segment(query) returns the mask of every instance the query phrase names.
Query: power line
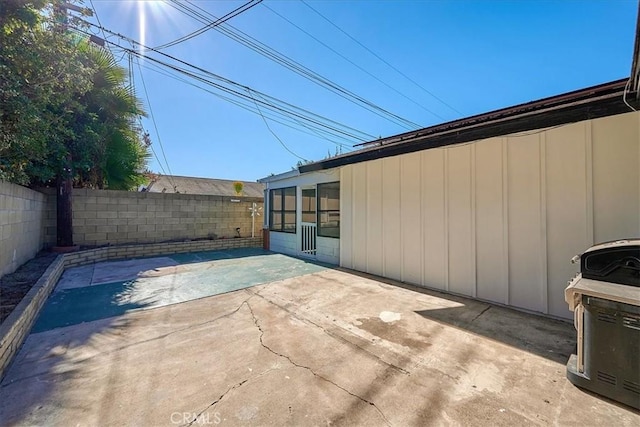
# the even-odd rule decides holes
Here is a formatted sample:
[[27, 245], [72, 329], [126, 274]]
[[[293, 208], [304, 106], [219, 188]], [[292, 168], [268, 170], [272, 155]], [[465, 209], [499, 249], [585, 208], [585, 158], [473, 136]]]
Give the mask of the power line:
[[[136, 96], [135, 87], [133, 65], [133, 57], [129, 52], [128, 57], [128, 66], [129, 82], [130, 88], [134, 97]], [[93, 5], [93, 0], [89, 0], [94, 14], [100, 27], [98, 32], [102, 32], [102, 35], [105, 41], [107, 40], [107, 35], [103, 27], [94, 4]], [[171, 183], [175, 191], [175, 184], [171, 176], [167, 174], [152, 144], [149, 146], [160, 167], [164, 174], [168, 176]], [[142, 75], [142, 71], [140, 69], [142, 83], [143, 83], [144, 90], [152, 119], [155, 127], [155, 121], [151, 107], [144, 80]], [[106, 49], [109, 51], [114, 58], [116, 57], [109, 44], [105, 44]], [[140, 115], [138, 115], [138, 119], [141, 131], [145, 130], [144, 129]], [[156, 127], [156, 134], [160, 143], [162, 148], [160, 137]], [[166, 166], [169, 167], [168, 161]], [[164, 149], [163, 154], [164, 156]], [[166, 163], [166, 156], [165, 161]]]
[[[140, 72], [140, 77], [147, 102], [151, 119], [155, 130], [156, 136], [158, 140], [161, 150], [161, 152], [169, 172], [169, 179], [172, 184], [175, 192], [178, 192], [174, 181], [173, 180], [173, 175], [168, 161], [165, 152], [162, 141], [160, 136], [155, 118], [148, 93], [142, 70], [139, 61], [136, 61], [138, 68]], [[159, 160], [157, 156], [156, 154], [156, 159]]]
[[[270, 115], [264, 114], [269, 120], [305, 134], [321, 138], [347, 151], [351, 151], [350, 145], [330, 139], [327, 135], [334, 136], [330, 133], [309, 126], [300, 120], [292, 119], [288, 122], [282, 121]], [[236, 100], [205, 88], [171, 73], [152, 63], [149, 65], [140, 65], [143, 67], [160, 74], [196, 88], [231, 103], [252, 113], [260, 114], [255, 106], [244, 104]], [[294, 126], [296, 125], [301, 126], [314, 133], [311, 133]]]
[[[99, 25], [102, 26], [101, 22], [97, 13], [97, 11], [93, 3], [93, 0], [90, 0], [90, 3], [93, 13], [94, 14]], [[103, 32], [102, 32], [105, 39], [106, 39], [106, 35], [103, 30]]]
[[[135, 75], [133, 67], [133, 63], [134, 57], [131, 53], [123, 50], [123, 56], [127, 55], [128, 60], [129, 76], [131, 86], [134, 96], [136, 96], [135, 83]], [[168, 176], [166, 171], [152, 144], [149, 143], [147, 146], [151, 149], [151, 151], [164, 175]], [[143, 132], [143, 135], [148, 134], [144, 128], [141, 115], [138, 115], [138, 122], [140, 131]]]
[[443, 120], [447, 120], [445, 118], [426, 107], [414, 99], [401, 92], [369, 71], [356, 63], [327, 44], [317, 38], [293, 22], [281, 14], [265, 4], [262, 5], [264, 7], [308, 36], [338, 56], [385, 86], [411, 102], [420, 108], [438, 118]]
[[[171, 183], [171, 179], [169, 175], [164, 168], [164, 167], [151, 143], [149, 147], [157, 161], [159, 166], [163, 173], [163, 175], [169, 177]], [[138, 119], [141, 130], [145, 130], [140, 115]], [[174, 185], [173, 182], [172, 185]]]
[[255, 99], [251, 93], [250, 90], [246, 90], [252, 98], [255, 104], [256, 108], [260, 114], [267, 128], [270, 132], [282, 146], [287, 151], [294, 156], [301, 160], [306, 162], [307, 160], [297, 154], [290, 149], [275, 133], [271, 128], [268, 123], [266, 119], [262, 113]]
[[[631, 75], [624, 88], [623, 95], [623, 101], [626, 105], [628, 107], [633, 111], [637, 111], [634, 107], [629, 104], [627, 100], [627, 93], [629, 92], [629, 88], [632, 81], [634, 77], [635, 76]], [[639, 15], [639, 20], [640, 18], [640, 13]], [[640, 7], [639, 5], [639, 9], [640, 11]]]
[[302, 3], [334, 27], [341, 32], [378, 59], [392, 69], [409, 81], [441, 103], [460, 115], [464, 114], [451, 105], [440, 98], [397, 68], [381, 57], [369, 48], [352, 36], [347, 32], [310, 5], [304, 0], [300, 0]]
[[[406, 129], [412, 129], [421, 128], [422, 126], [389, 111], [340, 85], [332, 80], [321, 75], [282, 53], [261, 42], [229, 24], [226, 24], [215, 28], [215, 30], [261, 55], [291, 70], [305, 78], [330, 90], [343, 98], [372, 112]], [[215, 19], [211, 13], [187, 0], [180, 2], [176, 0], [169, 0], [174, 7], [195, 19], [205, 22], [209, 21], [206, 15]], [[194, 8], [190, 8], [183, 3], [190, 4]], [[198, 12], [194, 9], [199, 9], [202, 13]]]
[[[346, 137], [358, 141], [365, 141], [375, 138], [371, 135], [299, 107], [230, 80], [182, 60], [144, 45], [130, 38], [106, 29], [104, 31], [147, 50], [156, 53], [197, 71], [190, 71], [162, 61], [133, 49], [128, 49], [108, 40], [106, 42], [125, 50], [139, 57], [166, 67], [190, 77], [236, 97], [246, 100], [252, 100], [245, 92], [247, 88], [258, 94], [269, 101], [257, 100], [261, 105], [280, 115], [302, 120], [308, 125], [340, 137]], [[88, 35], [90, 34], [77, 28], [77, 31]], [[214, 79], [221, 83], [213, 82], [210, 78]]]
[[[391, 112], [312, 70], [298, 62], [261, 42], [229, 24], [226, 23], [212, 28], [215, 30], [261, 55], [313, 82], [333, 92], [343, 98], [405, 129], [414, 130], [423, 126], [411, 121]], [[190, 17], [203, 23], [212, 23], [211, 18], [216, 19], [214, 15], [187, 0], [183, 1], [169, 0], [171, 6]]]
[[[202, 74], [198, 75], [194, 72], [189, 72], [182, 68], [164, 62], [134, 50], [128, 49], [109, 41], [108, 42], [132, 53], [138, 56], [171, 68], [175, 70], [207, 83], [225, 92], [233, 94], [242, 98], [251, 99], [244, 93], [238, 90], [245, 91], [248, 87], [221, 76], [165, 53], [156, 50], [121, 34], [104, 29], [107, 32], [116, 36], [124, 40], [139, 46], [143, 49], [154, 52], [193, 69]], [[337, 132], [357, 140], [365, 140], [373, 138], [373, 136], [364, 132], [312, 112], [250, 88], [255, 93], [259, 93], [271, 102], [279, 105], [264, 103], [264, 106], [287, 113], [300, 118], [331, 129]], [[223, 83], [215, 83], [202, 77], [202, 75], [209, 76]], [[222, 84], [227, 84], [233, 88], [226, 87]], [[323, 121], [331, 125], [320, 123]], [[330, 126], [332, 125], [338, 126], [338, 128]], [[304, 114], [309, 114], [305, 118]], [[358, 136], [359, 133], [363, 137]]]
[[[262, 93], [262, 98], [268, 97], [269, 101], [259, 101], [263, 106], [272, 110], [285, 116], [290, 116], [299, 118], [311, 123], [315, 126], [326, 128], [331, 131], [357, 140], [362, 138], [348, 132], [332, 126], [332, 123], [341, 126], [346, 126], [332, 120], [300, 108]], [[137, 52], [132, 52], [150, 61], [154, 62], [206, 84], [210, 85], [222, 91], [241, 98], [252, 99], [236, 90], [227, 88], [197, 74], [145, 55], [141, 55]], [[244, 85], [243, 90], [249, 89], [256, 93], [261, 93]], [[295, 112], [288, 108], [294, 108]], [[328, 121], [323, 124], [322, 120]], [[346, 127], [348, 130], [353, 128]], [[308, 116], [303, 115], [308, 113]], [[273, 103], [274, 99], [276, 103]]]
[[209, 30], [250, 9], [263, 1], [264, 0], [250, 0], [250, 1], [237, 8], [213, 22], [193, 32], [179, 38], [171, 42], [159, 46], [155, 49], [162, 49], [173, 46], [188, 40], [197, 36]]
[[[123, 51], [123, 57], [127, 54], [128, 62], [128, 66], [129, 80], [133, 95], [137, 97], [135, 89], [135, 83], [133, 65], [133, 56], [129, 52]], [[164, 175], [167, 175], [163, 165], [154, 149], [152, 144], [148, 144], [149, 149], [150, 148], [153, 155], [156, 159]], [[142, 131], [144, 136], [146, 132], [143, 125], [141, 115], [137, 115], [138, 123], [140, 131]]]

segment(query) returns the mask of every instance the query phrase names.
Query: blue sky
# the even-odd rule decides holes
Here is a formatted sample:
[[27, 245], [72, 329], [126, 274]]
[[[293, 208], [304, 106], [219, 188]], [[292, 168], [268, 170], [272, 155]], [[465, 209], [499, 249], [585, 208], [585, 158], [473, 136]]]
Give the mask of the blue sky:
[[[419, 85], [413, 83], [346, 36], [302, 2], [267, 0], [228, 21], [232, 26], [389, 112], [422, 126], [434, 124], [622, 78], [629, 76], [638, 4], [636, 0], [585, 1], [306, 1], [310, 6]], [[133, 65], [137, 93], [155, 117], [158, 133], [149, 117], [142, 122], [150, 133], [157, 156], [150, 161], [152, 171], [177, 175], [250, 180], [289, 170], [300, 160], [289, 151], [305, 159], [318, 160], [337, 150], [336, 142], [349, 146], [352, 142], [341, 140], [328, 141], [311, 132], [303, 133], [268, 120], [270, 131], [260, 115], [245, 110], [204, 91], [158, 73], [151, 62], [143, 60]], [[409, 130], [349, 102], [235, 42], [219, 32], [212, 30], [162, 51], [246, 86], [378, 137], [389, 136]], [[97, 16], [104, 27], [155, 48], [200, 28], [204, 25], [161, 1], [92, 0]], [[190, 1], [219, 18], [247, 1]], [[116, 51], [126, 68], [129, 60]], [[149, 96], [147, 100], [142, 87], [143, 79]], [[160, 138], [169, 167], [163, 160]]]

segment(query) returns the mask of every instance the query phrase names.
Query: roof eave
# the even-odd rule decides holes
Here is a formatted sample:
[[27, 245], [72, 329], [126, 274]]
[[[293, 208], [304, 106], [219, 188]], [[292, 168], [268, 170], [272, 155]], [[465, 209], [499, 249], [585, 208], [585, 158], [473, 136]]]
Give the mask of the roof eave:
[[298, 168], [293, 170], [282, 173], [265, 177], [257, 180], [258, 183], [267, 183], [297, 176], [301, 173]]
[[[326, 169], [433, 148], [463, 143], [537, 129], [542, 129], [580, 121], [624, 113], [630, 110], [623, 100], [624, 88], [627, 79], [622, 79], [608, 84], [569, 93], [531, 103], [529, 111], [522, 111], [525, 104], [432, 127], [416, 131], [405, 139], [400, 135], [384, 139], [385, 143], [352, 153], [301, 166], [299, 171], [303, 173]], [[555, 99], [562, 99], [561, 103], [551, 102]], [[546, 104], [552, 105], [547, 108], [542, 107]], [[597, 92], [596, 88], [603, 90]]]

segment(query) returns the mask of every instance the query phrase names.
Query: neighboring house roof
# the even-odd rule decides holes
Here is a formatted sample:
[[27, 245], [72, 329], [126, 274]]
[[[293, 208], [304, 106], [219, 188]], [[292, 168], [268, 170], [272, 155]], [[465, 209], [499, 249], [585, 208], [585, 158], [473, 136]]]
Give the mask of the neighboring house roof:
[[636, 110], [640, 108], [640, 101], [635, 95], [629, 92], [629, 79], [623, 79], [567, 93], [437, 125], [361, 144], [363, 149], [298, 167], [301, 173], [326, 169], [433, 148], [485, 139], [509, 134], [559, 126], [570, 123], [633, 111], [627, 104], [629, 102]]
[[264, 185], [256, 182], [239, 181], [219, 179], [193, 177], [158, 175], [154, 175], [153, 179], [144, 191], [156, 193], [178, 193], [204, 195], [212, 195], [234, 197], [238, 196], [234, 187], [234, 182], [242, 182], [244, 186], [241, 196], [248, 197], [255, 197], [264, 198]]

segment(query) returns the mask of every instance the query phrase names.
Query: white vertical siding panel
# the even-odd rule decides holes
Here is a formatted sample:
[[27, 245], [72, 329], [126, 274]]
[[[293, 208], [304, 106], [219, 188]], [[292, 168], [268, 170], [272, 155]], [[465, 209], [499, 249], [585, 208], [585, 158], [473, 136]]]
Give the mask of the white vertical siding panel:
[[546, 173], [546, 132], [539, 133], [539, 149], [540, 169], [539, 173], [540, 179], [540, 228], [539, 232], [540, 238], [540, 251], [538, 260], [540, 271], [540, 286], [542, 302], [541, 311], [544, 313], [548, 313], [549, 306], [548, 301], [548, 269], [547, 254], [548, 250], [547, 245], [547, 222]]
[[640, 235], [640, 114], [632, 113], [568, 125], [529, 135], [517, 135], [476, 142], [472, 145], [435, 149], [343, 167], [341, 178], [342, 234], [340, 252], [342, 265], [397, 279], [554, 315], [571, 318], [562, 294], [567, 282], [577, 270], [568, 260], [594, 243]]
[[422, 190], [423, 205], [424, 243], [423, 265], [424, 273], [424, 285], [432, 288], [445, 289], [446, 278], [445, 271], [447, 267], [447, 255], [445, 239], [446, 228], [445, 223], [445, 184], [444, 149], [427, 150], [421, 153], [423, 177]]
[[382, 218], [382, 160], [376, 160], [369, 163], [367, 169], [367, 244], [366, 248], [367, 254], [367, 272], [378, 275], [383, 275], [383, 250], [382, 229], [383, 225]]
[[475, 286], [475, 273], [472, 260], [472, 240], [471, 235], [472, 231], [471, 182], [471, 150], [469, 145], [448, 148], [448, 225], [449, 247], [449, 291], [466, 295], [473, 295]]
[[586, 235], [587, 237], [585, 247], [591, 246], [595, 243], [594, 238], [593, 197], [593, 157], [592, 150], [592, 122], [589, 121], [584, 122], [585, 168], [585, 187], [586, 203], [585, 207], [586, 213]]
[[638, 188], [640, 166], [638, 162], [640, 146], [640, 138], [637, 122], [639, 113], [629, 113], [621, 115], [593, 120], [592, 125], [594, 213], [594, 238], [596, 242], [600, 242], [638, 236], [640, 235], [640, 204]]
[[352, 221], [353, 213], [353, 181], [352, 176], [353, 170], [353, 166], [346, 166], [340, 169], [340, 219], [341, 223], [340, 228], [340, 266], [347, 268], [353, 268], [353, 262], [352, 258], [353, 248], [353, 226]]
[[506, 285], [504, 299], [498, 300], [505, 304], [510, 304], [509, 285], [509, 196], [509, 172], [508, 139], [504, 137], [501, 138], [502, 152], [502, 205], [503, 210], [502, 219], [502, 225], [503, 243], [502, 247], [504, 262], [502, 273], [503, 281]]
[[353, 198], [354, 202], [353, 207], [353, 221], [352, 225], [353, 231], [353, 268], [362, 271], [366, 271], [367, 265], [366, 256], [367, 258], [367, 176], [368, 163], [360, 163], [353, 165]]
[[540, 191], [540, 160], [539, 135], [532, 135], [508, 138], [508, 168], [509, 186], [508, 190], [509, 218], [509, 290], [510, 304], [535, 311], [544, 311], [543, 293], [540, 285], [542, 281], [540, 265], [541, 253], [541, 245], [540, 230], [541, 226], [540, 209], [541, 198]]
[[417, 154], [420, 165], [420, 194], [417, 196], [420, 200], [420, 225], [421, 233], [419, 237], [420, 239], [420, 273], [421, 277], [420, 281], [420, 285], [425, 285], [425, 231], [426, 227], [425, 222], [426, 199], [423, 197], [426, 173], [424, 169], [423, 153], [418, 152]]
[[585, 167], [573, 167], [570, 165], [586, 165], [585, 123], [579, 123], [547, 131], [546, 138], [546, 222], [548, 289], [549, 314], [569, 318], [570, 313], [564, 299], [564, 289], [568, 281], [577, 271], [577, 267], [569, 262], [574, 255], [582, 252], [590, 244], [587, 232], [588, 225], [587, 210], [587, 176]]
[[502, 140], [497, 138], [477, 143], [476, 151], [475, 172], [476, 206], [476, 258], [477, 296], [483, 299], [500, 302], [507, 302], [508, 283], [504, 275], [504, 270], [506, 266], [505, 249], [503, 244], [504, 234], [504, 224], [503, 195]]
[[400, 157], [382, 158], [383, 169], [382, 188], [382, 216], [384, 224], [383, 230], [384, 272], [384, 276], [401, 281], [401, 268], [402, 264], [400, 214]]
[[420, 171], [421, 165], [419, 153], [413, 153], [401, 157], [401, 215], [400, 219], [401, 225], [402, 241], [403, 281], [415, 284], [421, 284], [422, 280], [422, 258], [421, 203], [420, 199], [421, 195]]
[[444, 289], [449, 291], [449, 285], [450, 277], [449, 273], [450, 267], [450, 256], [449, 245], [450, 241], [449, 228], [449, 179], [448, 175], [449, 165], [449, 150], [444, 148], [443, 159], [444, 169], [443, 173], [444, 179], [444, 186], [443, 191], [444, 197], [443, 201], [444, 211], [444, 221], [443, 225], [444, 231], [444, 246], [443, 250], [445, 254], [444, 279]]
[[470, 192], [471, 198], [470, 202], [471, 210], [470, 214], [471, 226], [471, 230], [470, 234], [471, 240], [471, 252], [470, 256], [472, 279], [472, 296], [477, 297], [477, 248], [476, 210], [477, 206], [476, 196], [477, 192], [476, 185], [476, 144], [471, 144], [470, 146]]

